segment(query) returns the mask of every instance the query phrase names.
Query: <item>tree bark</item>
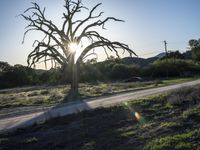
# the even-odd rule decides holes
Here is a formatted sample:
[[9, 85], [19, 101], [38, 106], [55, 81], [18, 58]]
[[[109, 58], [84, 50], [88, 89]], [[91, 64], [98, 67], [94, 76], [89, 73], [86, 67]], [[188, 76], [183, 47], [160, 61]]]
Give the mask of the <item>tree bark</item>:
[[73, 54], [70, 65], [71, 65], [71, 72], [70, 70], [71, 74], [71, 90], [70, 90], [68, 98], [70, 99], [74, 99], [78, 98], [79, 94], [78, 87], [78, 82], [79, 84], [78, 79], [78, 70], [77, 66], [78, 67], [77, 63], [74, 62], [74, 58], [75, 54]]
[[78, 75], [77, 70], [78, 72], [77, 68], [77, 64], [73, 64], [72, 69], [72, 79], [71, 86], [72, 94], [75, 96], [79, 95], [78, 94]]

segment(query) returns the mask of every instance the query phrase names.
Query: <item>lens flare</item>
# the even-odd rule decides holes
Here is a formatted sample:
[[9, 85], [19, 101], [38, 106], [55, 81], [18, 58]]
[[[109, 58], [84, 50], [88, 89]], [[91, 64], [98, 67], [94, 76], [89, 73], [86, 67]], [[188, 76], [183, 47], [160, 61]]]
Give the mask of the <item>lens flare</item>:
[[144, 125], [146, 122], [145, 117], [144, 119], [144, 115], [143, 117], [139, 112], [135, 111], [136, 110], [132, 107], [131, 106], [128, 102], [124, 102], [124, 104], [125, 108], [129, 110], [134, 118], [134, 121], [138, 121], [136, 122], [140, 124], [138, 125]]
[[136, 119], [139, 121], [141, 117], [139, 113], [137, 112], [134, 113]]
[[139, 125], [144, 125], [146, 122], [145, 118], [141, 115], [139, 114], [141, 113], [135, 112], [134, 113], [135, 119], [138, 121]]

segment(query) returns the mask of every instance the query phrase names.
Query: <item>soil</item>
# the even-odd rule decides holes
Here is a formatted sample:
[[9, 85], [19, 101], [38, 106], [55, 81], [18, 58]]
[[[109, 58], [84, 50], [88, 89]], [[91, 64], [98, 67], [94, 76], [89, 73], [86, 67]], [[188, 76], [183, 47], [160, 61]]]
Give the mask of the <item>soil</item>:
[[[5, 133], [0, 135], [0, 150], [21, 149], [33, 150], [38, 149], [53, 150], [57, 149], [70, 150], [107, 150], [116, 149], [114, 150], [142, 149], [154, 139], [158, 139], [162, 137], [184, 133], [196, 129], [200, 128], [199, 112], [195, 112], [196, 108], [200, 104], [198, 87], [198, 91], [192, 90], [189, 92], [182, 91], [181, 96], [172, 99], [172, 95], [177, 95], [177, 92], [167, 95], [152, 96], [152, 97], [108, 108], [99, 108], [94, 110], [86, 111], [71, 115], [50, 120], [43, 124], [34, 125], [30, 127], [22, 129], [18, 129], [17, 131], [10, 133]], [[135, 116], [136, 112], [140, 114], [139, 118]], [[199, 136], [196, 138], [200, 138], [200, 134]], [[192, 98], [196, 97], [195, 100]]]

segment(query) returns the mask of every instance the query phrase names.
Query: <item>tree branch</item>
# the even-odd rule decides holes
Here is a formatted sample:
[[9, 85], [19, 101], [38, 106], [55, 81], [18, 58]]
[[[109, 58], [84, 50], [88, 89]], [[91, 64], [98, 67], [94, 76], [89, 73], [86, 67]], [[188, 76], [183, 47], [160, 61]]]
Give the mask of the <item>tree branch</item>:
[[[83, 50], [76, 63], [78, 63], [88, 56], [92, 55], [96, 55], [96, 53], [92, 53], [88, 54], [89, 51], [98, 47], [101, 47], [105, 52], [108, 57], [107, 50], [114, 51], [119, 58], [119, 52], [117, 51], [121, 50], [129, 52], [131, 56], [133, 54], [137, 56], [126, 44], [115, 41], [113, 42], [99, 34], [98, 32], [92, 29], [95, 27], [101, 27], [104, 29], [106, 22], [110, 21], [125, 22], [121, 20], [114, 17], [108, 17], [104, 20], [98, 19], [102, 16], [103, 12], [101, 12], [96, 15], [94, 15], [95, 10], [102, 4], [100, 3], [94, 6], [89, 12], [88, 16], [84, 19], [74, 20], [76, 14], [80, 12], [84, 9], [89, 9], [84, 7], [81, 0], [65, 0], [65, 5], [64, 5], [66, 12], [63, 13], [64, 20], [61, 29], [45, 17], [45, 8], [41, 9], [37, 3], [32, 3], [33, 6], [25, 10], [21, 16], [30, 23], [25, 28], [26, 30], [23, 37], [23, 43], [27, 33], [34, 30], [44, 32], [44, 38], [40, 41], [37, 40], [33, 42], [34, 49], [29, 55], [27, 61], [29, 66], [31, 66], [38, 62], [40, 59], [45, 58], [44, 62], [48, 61], [47, 56], [55, 60], [62, 65], [69, 64], [70, 60], [74, 59], [74, 55], [70, 52], [69, 45], [72, 42], [77, 42], [77, 44], [82, 43], [85, 38], [91, 43]], [[64, 55], [59, 52], [59, 49], [63, 51]], [[90, 22], [93, 18], [95, 20], [92, 23]], [[31, 15], [27, 15], [28, 12]]]

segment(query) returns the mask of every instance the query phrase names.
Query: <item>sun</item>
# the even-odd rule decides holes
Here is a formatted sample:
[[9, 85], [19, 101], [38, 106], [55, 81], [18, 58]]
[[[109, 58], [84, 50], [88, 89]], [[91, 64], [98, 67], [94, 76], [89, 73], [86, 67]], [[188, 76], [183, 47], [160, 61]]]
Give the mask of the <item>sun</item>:
[[78, 44], [76, 42], [72, 42], [71, 44], [70, 42], [68, 46], [71, 53], [76, 53], [78, 48]]
[[76, 42], [72, 42], [68, 44], [69, 52], [72, 54], [74, 54], [74, 58], [75, 64], [77, 60], [81, 54], [83, 50], [83, 47], [79, 44]]

